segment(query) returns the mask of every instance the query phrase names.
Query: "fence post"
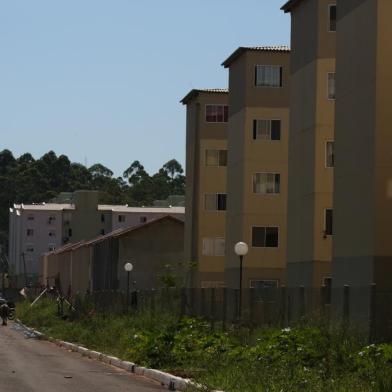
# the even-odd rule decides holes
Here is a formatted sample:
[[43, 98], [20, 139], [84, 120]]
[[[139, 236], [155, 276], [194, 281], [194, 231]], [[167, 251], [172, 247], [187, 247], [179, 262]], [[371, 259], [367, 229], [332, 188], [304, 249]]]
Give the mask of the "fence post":
[[180, 315], [182, 318], [186, 313], [186, 304], [187, 300], [186, 295], [186, 290], [185, 288], [181, 288], [180, 294], [181, 298], [181, 302]]
[[350, 312], [350, 290], [349, 285], [344, 285], [343, 302], [343, 318], [345, 323], [347, 324], [349, 320]]
[[249, 320], [251, 327], [253, 326], [254, 312], [254, 290], [253, 288], [249, 288]]
[[202, 317], [206, 317], [205, 308], [205, 290], [207, 289], [201, 288], [201, 312], [200, 316]]
[[287, 303], [286, 304], [287, 299], [286, 287], [284, 284], [281, 288], [281, 327], [285, 327], [286, 325], [286, 321]]
[[377, 317], [376, 310], [376, 284], [374, 283], [370, 285], [370, 297], [369, 306], [370, 304], [369, 313], [369, 339], [370, 343], [373, 343], [376, 339], [377, 330], [376, 325], [376, 315]]
[[211, 288], [211, 292], [210, 301], [211, 301], [210, 314], [211, 325], [212, 329], [214, 329], [215, 313], [215, 288]]
[[227, 316], [227, 289], [225, 286], [223, 289], [223, 294], [222, 292], [223, 297], [222, 310], [222, 329], [225, 329]]
[[300, 286], [299, 292], [300, 312], [300, 316], [301, 318], [305, 316], [305, 288], [304, 286]]

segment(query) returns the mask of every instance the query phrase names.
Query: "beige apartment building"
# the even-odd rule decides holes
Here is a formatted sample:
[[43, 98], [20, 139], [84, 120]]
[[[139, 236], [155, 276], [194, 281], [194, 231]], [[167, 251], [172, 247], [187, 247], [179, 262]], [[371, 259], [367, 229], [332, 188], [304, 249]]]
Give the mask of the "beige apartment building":
[[229, 70], [229, 104], [227, 190], [226, 235], [225, 268], [227, 286], [236, 288], [239, 284], [239, 260], [234, 251], [234, 245], [240, 241], [247, 243], [250, 251], [244, 258], [243, 273], [243, 287], [248, 288], [277, 287], [285, 283], [286, 249], [287, 171], [289, 129], [290, 51], [287, 47], [267, 47], [240, 47], [221, 64]]
[[335, 115], [335, 63], [336, 41], [336, 0], [290, 0], [281, 8], [286, 12], [291, 12], [291, 81], [289, 159], [287, 262], [288, 286], [320, 287], [331, 283], [331, 273], [333, 222], [334, 131]]
[[207, 90], [192, 90], [180, 101], [187, 107], [186, 116], [186, 203], [185, 238], [185, 261], [197, 263], [193, 276], [192, 285], [196, 287], [222, 287], [225, 283], [225, 237], [227, 192], [226, 183], [228, 154], [227, 149], [228, 91], [220, 89], [209, 89]]
[[[333, 270], [333, 285], [339, 287], [346, 285], [361, 287], [368, 287], [374, 283], [379, 290], [392, 289], [392, 243], [391, 239], [392, 217], [392, 164], [391, 155], [392, 135], [391, 131], [392, 117], [391, 103], [392, 79], [392, 26], [390, 22], [392, 4], [391, 0], [361, 0], [348, 2], [343, 0], [338, 2], [337, 45], [337, 97], [336, 120], [336, 162], [334, 202], [336, 212], [334, 224], [335, 232]], [[365, 305], [371, 300], [368, 292], [360, 301]]]

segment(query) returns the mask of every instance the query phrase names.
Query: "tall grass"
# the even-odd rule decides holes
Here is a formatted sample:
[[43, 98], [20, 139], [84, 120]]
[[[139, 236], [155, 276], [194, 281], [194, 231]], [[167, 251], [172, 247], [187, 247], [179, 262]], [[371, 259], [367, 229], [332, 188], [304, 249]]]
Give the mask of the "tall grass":
[[57, 308], [55, 302], [45, 299], [32, 308], [27, 302], [17, 306], [17, 315], [23, 322], [59, 339], [75, 342], [90, 348], [147, 366], [170, 371], [180, 375], [193, 378], [208, 389], [221, 389], [227, 392], [267, 392], [378, 391], [383, 392], [392, 391], [392, 345], [366, 346], [366, 340], [359, 332], [342, 325], [331, 326], [321, 319], [315, 319], [300, 323], [291, 329], [267, 328], [253, 329], [235, 326], [227, 330], [213, 329], [210, 324], [202, 320], [179, 317], [168, 312], [146, 311], [125, 316], [98, 312], [78, 313], [68, 312], [66, 320], [56, 316]]

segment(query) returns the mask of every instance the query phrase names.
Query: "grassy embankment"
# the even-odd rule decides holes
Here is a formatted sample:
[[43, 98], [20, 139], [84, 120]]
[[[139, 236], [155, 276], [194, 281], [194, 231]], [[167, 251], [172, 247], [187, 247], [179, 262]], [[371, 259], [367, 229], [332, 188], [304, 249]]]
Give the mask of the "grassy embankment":
[[212, 331], [209, 324], [201, 320], [185, 318], [181, 319], [165, 314], [144, 313], [132, 316], [120, 316], [96, 314], [80, 317], [71, 316], [65, 321], [56, 316], [56, 303], [44, 300], [31, 309], [27, 301], [17, 306], [17, 315], [24, 323], [56, 338], [72, 342], [146, 366], [164, 370], [183, 376], [190, 377], [210, 388], [222, 389], [227, 392], [316, 392], [320, 391], [355, 392], [369, 391], [392, 392], [392, 345], [383, 344], [367, 346], [365, 340], [353, 331], [342, 327], [331, 328], [320, 322], [305, 323], [292, 329], [259, 329], [251, 331], [247, 328]]

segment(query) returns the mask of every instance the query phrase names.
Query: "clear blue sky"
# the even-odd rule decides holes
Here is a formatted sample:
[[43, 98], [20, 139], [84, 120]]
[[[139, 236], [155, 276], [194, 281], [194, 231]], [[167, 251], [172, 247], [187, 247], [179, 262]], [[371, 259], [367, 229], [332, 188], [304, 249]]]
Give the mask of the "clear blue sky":
[[140, 160], [151, 174], [170, 158], [177, 158], [183, 165], [185, 157], [185, 109], [178, 101], [192, 88], [227, 87], [227, 71], [219, 64], [239, 46], [289, 44], [289, 18], [279, 10], [283, 0], [71, 0], [12, 0], [1, 2], [0, 14], [0, 149], [9, 148], [17, 156], [24, 152], [31, 152], [36, 158], [49, 150], [68, 155], [71, 160], [91, 165], [99, 162], [109, 167], [119, 176], [135, 158]]

